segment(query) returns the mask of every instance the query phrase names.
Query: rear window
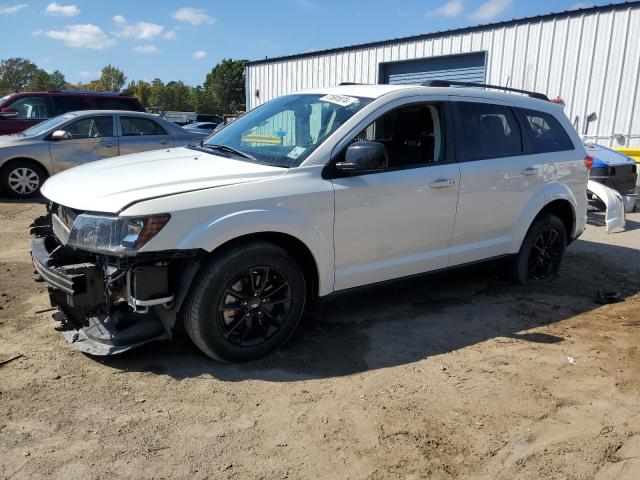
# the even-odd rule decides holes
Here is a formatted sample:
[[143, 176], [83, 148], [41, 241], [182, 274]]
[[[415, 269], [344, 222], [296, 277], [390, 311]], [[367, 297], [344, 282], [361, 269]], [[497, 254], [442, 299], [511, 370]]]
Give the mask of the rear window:
[[542, 153], [574, 150], [574, 145], [570, 138], [558, 120], [553, 115], [543, 112], [518, 108], [517, 111], [522, 117], [522, 121], [532, 141], [534, 153]]
[[139, 109], [137, 102], [130, 98], [118, 98], [102, 97], [94, 98], [97, 105], [100, 109], [109, 110], [129, 110], [138, 111]]
[[459, 158], [464, 161], [503, 157], [519, 155], [523, 153], [522, 139], [519, 125], [511, 109], [504, 106], [489, 104], [469, 102], [455, 102], [460, 123], [459, 148]]

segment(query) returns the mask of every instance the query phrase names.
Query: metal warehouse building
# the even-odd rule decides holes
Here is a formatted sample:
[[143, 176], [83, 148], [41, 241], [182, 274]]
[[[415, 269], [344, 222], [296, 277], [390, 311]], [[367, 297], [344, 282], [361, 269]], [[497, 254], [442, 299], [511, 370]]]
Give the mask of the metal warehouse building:
[[[281, 95], [309, 88], [337, 85], [341, 82], [411, 84], [430, 79], [462, 80], [500, 85], [545, 93], [551, 98], [561, 98], [566, 104], [565, 112], [585, 139], [607, 145], [640, 147], [640, 1], [587, 8], [459, 29], [249, 62], [246, 69], [247, 110]], [[596, 120], [587, 122], [587, 116], [596, 113]]]

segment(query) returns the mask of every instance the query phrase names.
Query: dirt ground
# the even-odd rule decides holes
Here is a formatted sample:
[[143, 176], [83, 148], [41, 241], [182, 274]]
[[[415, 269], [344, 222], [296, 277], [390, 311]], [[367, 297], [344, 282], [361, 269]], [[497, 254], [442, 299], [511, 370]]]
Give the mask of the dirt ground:
[[[640, 214], [630, 214], [626, 233], [606, 235], [601, 215], [593, 214], [586, 234], [571, 246], [560, 278], [542, 287], [520, 287], [501, 281], [496, 267], [477, 267], [376, 288], [336, 298], [307, 314], [303, 326], [285, 348], [263, 361], [240, 365], [223, 365], [210, 360], [193, 347], [182, 331], [173, 342], [152, 344], [120, 356], [103, 359], [88, 357], [72, 349], [54, 329], [44, 284], [35, 282], [28, 252], [28, 223], [44, 209], [42, 204], [0, 202], [0, 360], [23, 356], [0, 367], [0, 478], [99, 479], [126, 478], [219, 478], [254, 479], [341, 478], [614, 479], [640, 479]], [[621, 292], [624, 302], [602, 306], [593, 301], [599, 288]]]

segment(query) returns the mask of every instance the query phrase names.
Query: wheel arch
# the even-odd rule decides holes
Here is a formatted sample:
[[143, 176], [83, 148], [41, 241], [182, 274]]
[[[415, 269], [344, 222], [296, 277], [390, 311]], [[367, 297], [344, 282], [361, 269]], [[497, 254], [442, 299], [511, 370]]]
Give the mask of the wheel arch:
[[47, 179], [50, 175], [48, 169], [43, 163], [33, 158], [27, 157], [14, 157], [4, 161], [0, 169], [3, 173], [7, 168], [13, 164], [22, 161], [32, 163], [41, 169], [44, 173]]
[[533, 221], [534, 221], [542, 215], [547, 214], [551, 214], [559, 218], [563, 223], [565, 227], [568, 245], [573, 239], [573, 234], [576, 222], [576, 217], [575, 210], [571, 202], [565, 199], [555, 199], [548, 203], [538, 212]]

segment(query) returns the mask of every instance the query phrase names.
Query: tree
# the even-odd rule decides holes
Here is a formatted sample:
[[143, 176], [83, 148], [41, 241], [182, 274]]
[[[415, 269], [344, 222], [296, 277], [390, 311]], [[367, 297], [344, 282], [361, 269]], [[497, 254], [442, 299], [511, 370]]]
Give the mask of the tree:
[[145, 81], [141, 80], [137, 82], [131, 81], [123, 93], [136, 97], [145, 108], [152, 105], [150, 103], [151, 88], [151, 84]]
[[98, 80], [97, 89], [112, 92], [120, 92], [125, 84], [126, 78], [123, 71], [112, 65], [107, 65], [102, 70], [100, 79]]
[[247, 60], [241, 60], [223, 59], [219, 64], [215, 66], [207, 76], [203, 86], [205, 93], [205, 106], [213, 111], [221, 113], [233, 113], [239, 110], [244, 110], [245, 106], [245, 82], [244, 73]]
[[66, 88], [67, 83], [63, 74], [57, 70], [50, 74], [42, 69], [38, 69], [31, 78], [29, 83], [26, 88], [27, 91], [36, 91], [59, 90]]
[[27, 86], [38, 69], [37, 65], [24, 58], [14, 57], [16, 58], [10, 58], [0, 61], [0, 88], [16, 92], [23, 90]]

